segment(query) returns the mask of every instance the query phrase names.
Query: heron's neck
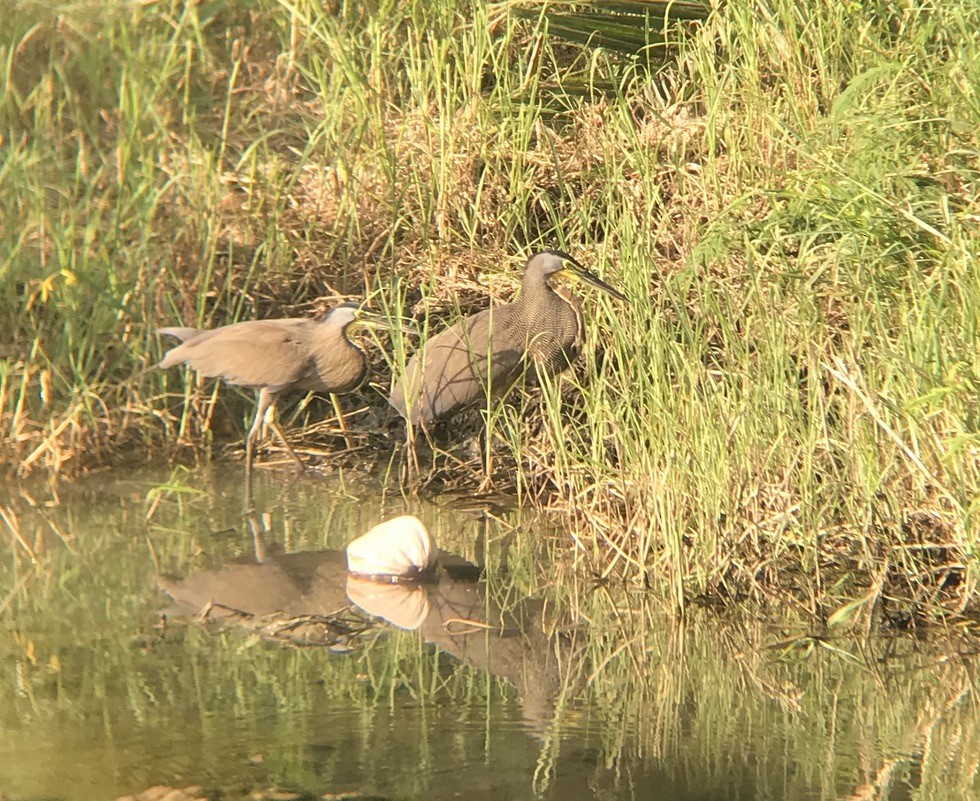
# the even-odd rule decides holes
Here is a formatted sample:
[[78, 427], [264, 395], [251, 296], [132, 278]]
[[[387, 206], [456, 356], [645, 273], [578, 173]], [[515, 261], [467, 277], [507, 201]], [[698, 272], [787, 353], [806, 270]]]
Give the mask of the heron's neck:
[[314, 350], [318, 355], [318, 359], [328, 359], [332, 361], [336, 359], [336, 354], [352, 351], [359, 351], [363, 353], [363, 348], [357, 343], [350, 339], [348, 330], [349, 326], [339, 327], [335, 325], [321, 325], [314, 332]]
[[523, 314], [531, 318], [549, 309], [553, 309], [556, 302], [560, 302], [561, 298], [551, 285], [545, 275], [525, 276], [520, 294], [515, 302]]
[[348, 338], [344, 327], [341, 327], [335, 324], [330, 324], [324, 321], [317, 324], [314, 330], [314, 339], [319, 347], [330, 346], [343, 345]]
[[355, 386], [363, 377], [366, 355], [364, 350], [357, 342], [350, 339], [348, 335], [348, 326], [340, 327], [332, 326], [322, 326], [315, 332], [314, 339], [313, 353], [317, 366], [317, 371], [323, 380], [336, 385], [343, 386], [349, 383]]

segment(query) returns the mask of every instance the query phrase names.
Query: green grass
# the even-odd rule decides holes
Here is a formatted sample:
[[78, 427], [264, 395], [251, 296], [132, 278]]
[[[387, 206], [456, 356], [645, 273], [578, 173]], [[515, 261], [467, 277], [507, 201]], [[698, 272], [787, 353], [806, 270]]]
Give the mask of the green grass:
[[[0, 242], [0, 411], [9, 466], [71, 473], [134, 453], [159, 458], [164, 442], [198, 440], [230, 414], [184, 389], [182, 376], [149, 370], [161, 351], [152, 330], [167, 323], [214, 325], [240, 318], [312, 312], [316, 297], [380, 292], [382, 307], [434, 316], [429, 327], [514, 291], [522, 258], [543, 245], [566, 248], [632, 296], [630, 308], [583, 292], [590, 346], [574, 373], [549, 390], [527, 420], [505, 412], [493, 426], [511, 445], [496, 457], [497, 483], [567, 508], [576, 538], [606, 567], [660, 588], [680, 606], [702, 593], [764, 600], [785, 589], [818, 619], [865, 598], [855, 612], [961, 608], [974, 604], [980, 476], [980, 270], [977, 266], [980, 146], [980, 13], [974, 3], [727, 2], [701, 24], [667, 31], [676, 59], [652, 74], [645, 58], [552, 37], [537, 4], [378, 3], [326, 9], [315, 3], [0, 4]], [[389, 361], [397, 370], [406, 358], [401, 341]]]

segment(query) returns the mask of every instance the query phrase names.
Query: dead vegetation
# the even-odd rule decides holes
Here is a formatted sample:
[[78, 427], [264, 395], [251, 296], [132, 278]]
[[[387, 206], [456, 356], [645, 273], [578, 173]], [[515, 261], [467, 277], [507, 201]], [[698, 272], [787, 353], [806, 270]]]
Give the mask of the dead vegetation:
[[[430, 328], [515, 292], [524, 255], [540, 246], [563, 246], [632, 294], [632, 308], [615, 311], [586, 298], [590, 351], [562, 383], [531, 395], [486, 428], [479, 416], [458, 424], [471, 443], [435, 461], [425, 486], [482, 484], [490, 436], [494, 488], [566, 511], [576, 538], [602, 554], [602, 571], [658, 585], [680, 605], [704, 595], [775, 603], [785, 592], [821, 620], [871, 614], [909, 621], [975, 609], [975, 541], [980, 448], [977, 443], [977, 155], [973, 36], [943, 63], [929, 55], [975, 15], [963, 3], [931, 17], [907, 2], [891, 21], [858, 18], [854, 9], [819, 4], [808, 28], [788, 6], [775, 38], [745, 30], [740, 13], [718, 13], [683, 41], [679, 62], [656, 76], [595, 60], [594, 75], [620, 88], [579, 98], [561, 91], [569, 52], [531, 23], [470, 6], [433, 9], [424, 30], [411, 18], [327, 9], [281, 22], [274, 6], [244, 13], [227, 6], [206, 22], [191, 8], [171, 20], [152, 4], [111, 22], [78, 12], [50, 12], [32, 28], [20, 14], [7, 31], [2, 176], [8, 331], [3, 337], [0, 400], [4, 463], [10, 472], [76, 476], [93, 467], [136, 459], [185, 458], [239, 437], [243, 409], [232, 393], [190, 385], [152, 370], [159, 352], [153, 330], [166, 323], [217, 325], [239, 318], [316, 314], [335, 298], [370, 296], [375, 305], [427, 321]], [[348, 406], [363, 429], [357, 452], [346, 456], [319, 400], [301, 403], [299, 436], [326, 464], [386, 468], [401, 433], [384, 401], [389, 373], [406, 359], [401, 343], [372, 349], [375, 379]], [[907, 41], [906, 70], [874, 49], [898, 25]]]

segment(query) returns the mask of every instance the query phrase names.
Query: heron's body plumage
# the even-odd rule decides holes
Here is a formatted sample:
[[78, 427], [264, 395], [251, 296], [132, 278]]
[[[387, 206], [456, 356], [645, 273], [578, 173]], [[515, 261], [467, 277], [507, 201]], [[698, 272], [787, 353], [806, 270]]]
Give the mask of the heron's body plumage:
[[160, 364], [164, 369], [183, 363], [206, 377], [219, 378], [232, 385], [255, 389], [265, 388], [273, 395], [289, 390], [296, 390], [343, 394], [359, 387], [367, 372], [367, 360], [364, 351], [347, 337], [346, 327], [333, 322], [328, 315], [320, 320], [298, 318], [246, 321], [208, 330], [199, 330], [187, 328], [161, 329], [159, 333], [171, 335], [183, 340], [181, 344], [167, 352]]
[[563, 260], [575, 261], [559, 251], [545, 251], [531, 257], [526, 266], [519, 295], [513, 302], [494, 306], [463, 319], [428, 340], [424, 347], [409, 360], [404, 374], [393, 388], [389, 401], [411, 423], [427, 425], [439, 421], [480, 400], [503, 395], [519, 380], [538, 373], [555, 374], [567, 369], [580, 352], [583, 342], [583, 324], [581, 312], [575, 299], [552, 286], [548, 277], [561, 269]]

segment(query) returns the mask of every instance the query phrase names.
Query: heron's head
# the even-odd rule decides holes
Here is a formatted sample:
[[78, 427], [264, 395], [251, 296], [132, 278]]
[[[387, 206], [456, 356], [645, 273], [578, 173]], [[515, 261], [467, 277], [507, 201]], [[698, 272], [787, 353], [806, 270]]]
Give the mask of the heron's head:
[[562, 251], [549, 249], [541, 251], [531, 256], [525, 268], [525, 278], [536, 275], [545, 279], [563, 270], [602, 290], [608, 294], [624, 302], [628, 302], [628, 298], [623, 294], [605, 282], [588, 270], [569, 254]]
[[361, 318], [360, 304], [353, 302], [345, 302], [334, 307], [328, 311], [323, 319], [341, 328], [346, 328]]
[[400, 329], [403, 333], [412, 334], [419, 333], [413, 326], [396, 318], [388, 318], [367, 309], [357, 302], [345, 302], [331, 309], [325, 316], [324, 320], [345, 330], [354, 325], [367, 328]]

